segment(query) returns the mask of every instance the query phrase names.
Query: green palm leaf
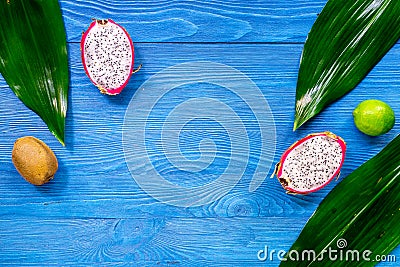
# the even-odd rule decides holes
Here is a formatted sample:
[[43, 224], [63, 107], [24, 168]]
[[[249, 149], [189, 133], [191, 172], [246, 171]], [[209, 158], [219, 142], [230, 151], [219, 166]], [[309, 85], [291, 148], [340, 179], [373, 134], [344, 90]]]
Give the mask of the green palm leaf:
[[400, 1], [396, 0], [329, 0], [313, 25], [303, 49], [300, 65], [297, 84], [294, 129], [295, 130], [330, 104], [350, 91], [359, 83], [390, 49], [400, 37]]
[[[321, 203], [313, 215], [309, 220], [290, 250], [299, 252], [298, 260], [296, 260], [297, 255], [290, 251], [288, 255], [287, 261], [282, 261], [280, 266], [373, 266], [377, 263], [375, 256], [386, 255], [400, 244], [400, 155], [399, 151], [400, 143], [400, 134], [374, 157], [362, 165], [337, 185]], [[328, 254], [329, 250], [336, 250], [336, 260], [332, 260]], [[302, 252], [315, 251], [315, 257], [308, 258], [308, 254]], [[356, 250], [359, 254], [358, 262], [356, 256]], [[340, 260], [340, 251], [342, 251], [342, 260]], [[343, 245], [339, 242], [348, 243]], [[288, 257], [291, 253], [292, 259]]]
[[6, 81], [18, 98], [29, 108], [39, 115], [59, 141], [64, 145], [64, 133], [69, 81], [68, 62], [66, 44], [66, 36], [61, 11], [57, 0], [0, 0], [0, 71]]

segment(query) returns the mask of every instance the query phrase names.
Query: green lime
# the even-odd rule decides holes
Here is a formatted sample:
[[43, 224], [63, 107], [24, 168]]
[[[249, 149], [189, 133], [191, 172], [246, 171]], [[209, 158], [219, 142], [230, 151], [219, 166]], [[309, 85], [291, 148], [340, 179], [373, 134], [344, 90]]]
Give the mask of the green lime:
[[355, 108], [353, 112], [354, 122], [357, 128], [362, 132], [368, 135], [372, 136], [376, 136], [381, 135], [386, 133], [393, 128], [395, 121], [395, 117], [394, 112], [390, 106], [383, 101], [371, 99], [372, 100], [366, 100], [362, 102]]

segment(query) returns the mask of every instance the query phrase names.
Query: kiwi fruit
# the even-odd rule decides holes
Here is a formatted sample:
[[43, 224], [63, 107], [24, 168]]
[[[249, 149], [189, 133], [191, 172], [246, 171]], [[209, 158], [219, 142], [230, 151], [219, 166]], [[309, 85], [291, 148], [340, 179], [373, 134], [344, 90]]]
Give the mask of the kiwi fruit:
[[19, 174], [28, 182], [35, 185], [42, 185], [50, 181], [54, 176], [58, 168], [58, 162], [56, 157], [52, 150], [42, 141], [32, 136], [26, 136], [16, 140], [12, 152], [12, 161]]

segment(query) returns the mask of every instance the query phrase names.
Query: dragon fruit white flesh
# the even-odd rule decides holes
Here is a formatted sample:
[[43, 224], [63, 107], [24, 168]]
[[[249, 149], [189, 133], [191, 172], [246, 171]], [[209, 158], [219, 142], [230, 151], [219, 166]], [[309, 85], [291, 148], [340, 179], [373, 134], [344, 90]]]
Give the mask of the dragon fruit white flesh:
[[286, 150], [282, 156], [280, 161], [277, 165], [276, 171], [276, 175], [283, 188], [292, 193], [305, 194], [316, 191], [328, 184], [331, 180], [339, 175], [345, 157], [346, 145], [343, 139], [330, 132], [319, 133], [311, 134], [296, 142]]
[[81, 55], [84, 68], [86, 73], [92, 82], [99, 88], [100, 92], [111, 95], [119, 94], [127, 84], [133, 72], [134, 58], [134, 47], [131, 38], [125, 29], [110, 19], [106, 20], [94, 20], [90, 25], [88, 29], [83, 35], [81, 41]]

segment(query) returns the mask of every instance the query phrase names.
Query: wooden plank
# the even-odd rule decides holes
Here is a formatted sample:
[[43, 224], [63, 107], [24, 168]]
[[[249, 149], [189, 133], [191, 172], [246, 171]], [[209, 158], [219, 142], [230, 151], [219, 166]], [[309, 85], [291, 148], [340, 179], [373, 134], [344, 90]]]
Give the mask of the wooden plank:
[[[279, 262], [277, 254], [279, 250], [287, 251], [308, 218], [304, 217], [238, 218], [206, 218], [202, 219], [178, 218], [169, 218], [161, 216], [138, 219], [126, 219], [122, 218], [110, 219], [65, 219], [61, 220], [26, 218], [10, 219], [0, 219], [1, 234], [0, 243], [0, 264], [11, 265], [18, 262], [21, 266], [28, 265], [98, 265], [122, 264], [132, 266], [257, 266], [277, 266]], [[398, 255], [400, 249], [396, 249], [390, 255]], [[379, 266], [395, 266], [389, 262]]]
[[320, 11], [324, 5], [325, 1], [296, 0], [290, 1], [262, 1], [240, 2], [232, 0], [226, 1], [159, 1], [155, 2], [126, 0], [120, 1], [81, 1], [61, 0], [60, 2], [65, 19], [68, 41], [73, 42], [80, 41], [82, 31], [86, 30], [92, 18], [104, 19], [111, 18], [125, 27], [131, 35], [135, 42], [266, 42], [304, 42], [307, 34]]
[[[101, 95], [85, 75], [80, 61], [78, 44], [69, 44], [71, 72], [70, 104], [67, 121], [67, 147], [62, 147], [49, 132], [37, 116], [23, 106], [7, 87], [4, 80], [0, 80], [0, 109], [0, 177], [2, 177], [0, 191], [0, 214], [4, 216], [66, 217], [81, 217], [110, 218], [168, 214], [179, 217], [236, 216], [275, 216], [310, 215], [316, 206], [333, 186], [335, 181], [319, 192], [308, 196], [291, 196], [284, 193], [276, 179], [266, 179], [256, 192], [249, 192], [249, 184], [253, 176], [254, 168], [258, 161], [257, 142], [254, 143], [247, 171], [232, 191], [217, 202], [204, 206], [187, 209], [170, 206], [160, 203], [144, 192], [131, 176], [125, 163], [122, 142], [122, 129], [127, 106], [141, 84], [160, 71], [175, 64], [203, 60], [221, 63], [233, 67], [242, 72], [255, 82], [268, 102], [272, 110], [278, 135], [274, 162], [278, 161], [281, 154], [291, 143], [312, 131], [330, 130], [342, 136], [347, 142], [349, 150], [342, 174], [343, 178], [366, 160], [374, 155], [392, 139], [399, 128], [398, 122], [389, 134], [376, 138], [370, 138], [358, 132], [352, 122], [352, 111], [357, 103], [367, 98], [379, 98], [391, 104], [397, 115], [400, 111], [399, 84], [399, 72], [397, 65], [400, 52], [400, 47], [396, 45], [362, 83], [348, 95], [330, 107], [305, 127], [291, 134], [297, 65], [303, 45], [243, 44], [230, 45], [224, 44], [141, 44], [137, 46], [138, 61], [144, 64], [143, 69], [135, 75], [128, 86], [121, 95], [114, 97]], [[53, 148], [59, 159], [60, 168], [55, 179], [44, 187], [35, 187], [28, 184], [17, 174], [11, 162], [11, 151], [14, 140], [22, 135], [34, 135], [44, 140]], [[228, 104], [232, 104], [227, 91], [206, 95], [211, 90], [196, 84], [192, 97], [207, 96], [225, 98]], [[171, 102], [167, 101], [165, 106], [157, 110], [164, 115], [175, 107], [174, 101], [189, 97], [178, 92], [171, 95]], [[200, 154], [189, 138], [190, 149], [184, 151], [194, 158]], [[257, 137], [259, 133], [253, 129], [248, 132], [250, 140]], [[243, 115], [244, 121], [252, 119]], [[156, 133], [149, 138], [158, 138]], [[163, 170], [161, 162], [157, 167]], [[182, 179], [182, 184], [189, 182]]]
[[[198, 265], [195, 263], [207, 262], [227, 266], [236, 262], [241, 262], [253, 265], [260, 262], [257, 257], [258, 251], [268, 246], [275, 249], [288, 249], [287, 244], [293, 241], [302, 224], [306, 221], [305, 217], [285, 219], [288, 224], [283, 227], [280, 223], [283, 218], [212, 218], [202, 219], [150, 217], [141, 219], [96, 219], [38, 220], [33, 218], [4, 220], [0, 220], [1, 237], [0, 242], [0, 264], [10, 264], [17, 262], [28, 264], [67, 264], [71, 263], [86, 264], [112, 263], [137, 264], [141, 266], [168, 266], [174, 262], [178, 265]], [[271, 261], [269, 266], [275, 266], [277, 262]]]

